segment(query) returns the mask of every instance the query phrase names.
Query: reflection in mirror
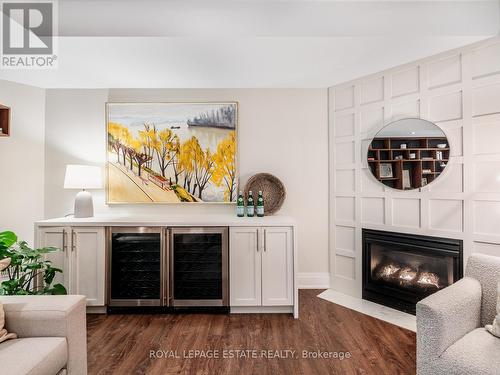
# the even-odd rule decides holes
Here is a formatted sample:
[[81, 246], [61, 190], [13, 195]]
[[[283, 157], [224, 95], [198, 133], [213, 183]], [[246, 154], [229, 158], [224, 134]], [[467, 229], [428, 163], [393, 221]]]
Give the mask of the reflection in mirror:
[[378, 132], [368, 148], [368, 165], [374, 177], [385, 185], [395, 189], [408, 190], [420, 188], [436, 180], [444, 170], [447, 165], [450, 154], [449, 143], [444, 132], [435, 124], [425, 120], [414, 118], [408, 118], [392, 122]]

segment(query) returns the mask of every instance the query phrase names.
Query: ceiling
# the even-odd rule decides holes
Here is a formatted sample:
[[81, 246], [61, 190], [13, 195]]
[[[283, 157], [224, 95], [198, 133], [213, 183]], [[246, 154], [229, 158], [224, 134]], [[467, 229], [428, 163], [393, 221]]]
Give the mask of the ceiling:
[[196, 88], [272, 87], [326, 87], [364, 75], [497, 35], [500, 28], [499, 1], [315, 1], [311, 0], [281, 1], [233, 1], [85, 0], [63, 0], [58, 5], [59, 35], [57, 44], [58, 68], [51, 70], [0, 70], [0, 78], [47, 88], [143, 88], [147, 87]]

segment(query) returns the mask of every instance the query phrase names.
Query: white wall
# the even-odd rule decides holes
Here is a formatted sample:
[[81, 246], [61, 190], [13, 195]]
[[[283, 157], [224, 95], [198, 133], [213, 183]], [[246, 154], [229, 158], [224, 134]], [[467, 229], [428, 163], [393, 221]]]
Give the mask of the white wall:
[[45, 90], [33, 87], [0, 80], [0, 104], [11, 107], [11, 114], [10, 137], [0, 137], [0, 231], [11, 230], [17, 233], [20, 239], [25, 240], [33, 246], [33, 222], [43, 218], [44, 184], [43, 186], [44, 149]]
[[[330, 242], [332, 287], [337, 290], [357, 296], [361, 296], [361, 229], [366, 228], [416, 233], [464, 239], [464, 258], [476, 251], [500, 256], [500, 37], [489, 40], [365, 77], [329, 89], [330, 133], [330, 165], [331, 187], [330, 196], [331, 238]], [[447, 135], [451, 148], [451, 161], [442, 176], [434, 183], [418, 191], [395, 191], [380, 184], [371, 175], [366, 162], [367, 149], [372, 137], [388, 122], [405, 117], [420, 117], [437, 123]]]
[[[297, 218], [299, 230], [299, 271], [302, 275], [303, 284], [328, 286], [328, 208], [326, 204], [328, 193], [327, 90], [323, 89], [260, 89], [176, 90], [157, 89], [67, 90], [47, 90], [46, 139], [46, 175], [45, 217], [61, 216], [72, 211], [74, 192], [62, 190], [65, 165], [71, 163], [105, 165], [105, 102], [150, 101], [239, 101], [239, 126], [238, 130], [240, 182], [243, 186], [250, 176], [259, 172], [271, 172], [283, 181], [287, 189], [287, 199], [280, 213]], [[224, 205], [191, 206], [187, 205], [131, 205], [105, 206], [104, 191], [94, 193], [95, 212], [162, 215], [207, 215], [218, 213], [234, 214], [234, 206]]]

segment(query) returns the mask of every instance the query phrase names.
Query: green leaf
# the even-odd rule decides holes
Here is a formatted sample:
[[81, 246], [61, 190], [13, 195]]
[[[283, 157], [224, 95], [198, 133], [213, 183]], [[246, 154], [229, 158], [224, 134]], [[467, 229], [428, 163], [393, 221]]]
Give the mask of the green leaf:
[[50, 268], [48, 269], [46, 269], [43, 278], [45, 283], [49, 285], [52, 283], [55, 276], [56, 271], [54, 269]]
[[0, 232], [0, 243], [7, 247], [7, 248], [11, 246], [17, 242], [17, 237], [15, 233], [11, 231], [7, 231], [3, 232]]
[[46, 248], [42, 248], [34, 250], [35, 251], [40, 254], [52, 253], [53, 252], [62, 251], [58, 248], [54, 247], [44, 247]]
[[5, 295], [14, 295], [18, 294], [19, 288], [19, 281], [15, 279], [13, 280], [7, 280], [3, 281], [1, 285]]
[[43, 264], [39, 263], [33, 263], [26, 265], [26, 268], [29, 269], [33, 270], [42, 268]]
[[[0, 285], [0, 295], [60, 294], [68, 294], [63, 285], [51, 286], [56, 274], [62, 272], [60, 268], [53, 267], [51, 262], [45, 259], [45, 254], [61, 251], [54, 247], [46, 247], [38, 249], [31, 249], [26, 241], [18, 241], [17, 237], [11, 232], [2, 232], [0, 235], [0, 259], [10, 258], [11, 262], [7, 270], [8, 279], [3, 281]], [[43, 280], [43, 285], [34, 290], [34, 281], [37, 276], [41, 276]]]
[[52, 290], [51, 290], [53, 295], [65, 295], [67, 294], [67, 290], [66, 289], [62, 284], [58, 283], [53, 286]]
[[10, 252], [8, 250], [9, 248], [5, 246], [1, 243], [0, 244], [0, 259], [2, 259], [10, 257]]

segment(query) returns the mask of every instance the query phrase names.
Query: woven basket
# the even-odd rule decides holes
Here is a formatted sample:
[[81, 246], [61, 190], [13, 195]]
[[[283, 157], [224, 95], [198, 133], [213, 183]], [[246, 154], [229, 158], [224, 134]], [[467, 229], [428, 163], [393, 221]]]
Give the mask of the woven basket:
[[255, 203], [257, 201], [258, 195], [258, 191], [262, 191], [264, 200], [265, 215], [271, 215], [277, 212], [281, 208], [286, 197], [286, 190], [282, 182], [276, 177], [268, 173], [260, 173], [251, 177], [246, 184], [244, 189], [245, 197], [248, 197], [249, 191], [252, 191]]

